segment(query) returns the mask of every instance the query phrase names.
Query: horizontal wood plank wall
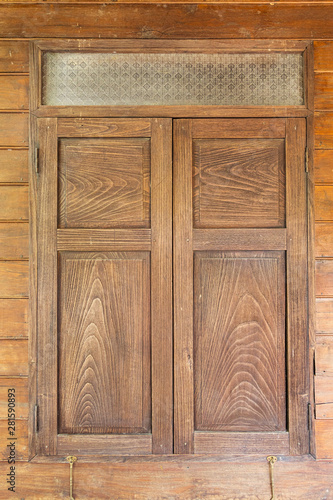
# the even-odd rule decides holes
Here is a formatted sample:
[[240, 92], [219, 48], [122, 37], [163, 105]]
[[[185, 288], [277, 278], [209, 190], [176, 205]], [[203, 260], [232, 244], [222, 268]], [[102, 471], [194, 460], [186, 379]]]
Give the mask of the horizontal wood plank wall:
[[315, 152], [314, 156], [315, 184], [315, 228], [316, 238], [315, 242], [316, 268], [316, 327], [317, 339], [315, 361], [315, 407], [316, 457], [324, 459], [333, 457], [333, 41], [316, 41], [314, 45], [315, 85]]
[[[14, 388], [16, 396], [16, 416], [17, 458], [23, 460], [28, 460], [28, 334], [27, 321], [28, 299], [28, 262], [29, 248], [28, 225], [29, 214], [28, 205], [28, 107], [29, 75], [28, 42], [0, 40], [0, 216], [0, 460], [8, 460], [8, 389]], [[7, 490], [3, 484], [0, 495]]]
[[[0, 354], [1, 358], [0, 391], [0, 435], [6, 434], [7, 389], [16, 387], [19, 447], [17, 456], [27, 461], [27, 397], [28, 285], [27, 281], [28, 215], [27, 195], [28, 189], [28, 42], [22, 38], [56, 37], [165, 38], [269, 38], [315, 39], [315, 91], [315, 148], [316, 212], [317, 303], [316, 412], [317, 458], [333, 458], [333, 357], [333, 294], [332, 290], [333, 234], [332, 200], [333, 192], [333, 40], [332, 0], [309, 3], [302, 0], [281, 0], [277, 3], [252, 0], [239, 0], [235, 6], [233, 0], [225, 0], [220, 6], [208, 4], [216, 0], [206, 0], [206, 4], [196, 5], [190, 0], [184, 0], [179, 7], [178, 0], [169, 0], [173, 5], [167, 14], [165, 4], [140, 7], [133, 22], [128, 18], [135, 9], [129, 4], [124, 12], [119, 4], [132, 2], [128, 0], [118, 0], [117, 6], [98, 3], [86, 7], [86, 15], [81, 14], [83, 5], [75, 5], [76, 0], [57, 0], [36, 5], [39, 1], [23, 0], [20, 5], [12, 0], [0, 1], [0, 86], [3, 90], [0, 97], [0, 192], [7, 196], [8, 203], [0, 205], [0, 262], [3, 273], [0, 285]], [[119, 498], [176, 498], [183, 499], [212, 498], [229, 499], [244, 496], [256, 500], [269, 497], [270, 491], [266, 462], [244, 462], [240, 459], [229, 462], [218, 459], [205, 462], [188, 458], [180, 464], [177, 459], [154, 459], [146, 464], [144, 474], [138, 460], [92, 468], [91, 464], [77, 464], [74, 474], [75, 495], [79, 498], [109, 498], [111, 489], [116, 489]], [[275, 486], [281, 499], [318, 500], [332, 498], [332, 463], [283, 459], [275, 465]], [[44, 464], [20, 462], [18, 468], [17, 493], [10, 498], [49, 499], [68, 496], [68, 466], [64, 464]], [[5, 441], [1, 438], [0, 445], [1, 496], [5, 490], [5, 475], [8, 469]], [[48, 5], [66, 2], [73, 5]], [[16, 36], [22, 40], [3, 39]], [[14, 276], [9, 285], [7, 276]]]

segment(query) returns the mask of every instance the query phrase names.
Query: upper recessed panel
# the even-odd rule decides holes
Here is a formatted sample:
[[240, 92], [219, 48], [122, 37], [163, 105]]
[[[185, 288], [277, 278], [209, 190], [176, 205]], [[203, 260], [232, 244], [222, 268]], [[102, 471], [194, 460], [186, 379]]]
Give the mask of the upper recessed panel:
[[44, 52], [42, 62], [42, 104], [55, 106], [84, 105], [226, 105], [269, 105], [276, 106], [304, 104], [303, 56], [299, 53], [260, 53], [234, 54], [218, 53], [214, 54], [196, 53], [98, 53], [76, 52]]

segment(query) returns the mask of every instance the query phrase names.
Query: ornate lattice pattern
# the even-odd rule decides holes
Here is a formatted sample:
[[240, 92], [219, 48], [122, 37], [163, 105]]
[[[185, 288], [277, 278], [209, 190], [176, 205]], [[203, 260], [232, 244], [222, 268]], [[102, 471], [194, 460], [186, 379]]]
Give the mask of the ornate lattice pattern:
[[158, 54], [138, 53], [117, 53], [47, 52], [43, 54], [42, 79], [42, 103], [48, 105], [232, 105], [300, 105], [304, 103], [303, 74], [303, 60], [301, 54], [290, 53], [220, 54], [185, 53]]

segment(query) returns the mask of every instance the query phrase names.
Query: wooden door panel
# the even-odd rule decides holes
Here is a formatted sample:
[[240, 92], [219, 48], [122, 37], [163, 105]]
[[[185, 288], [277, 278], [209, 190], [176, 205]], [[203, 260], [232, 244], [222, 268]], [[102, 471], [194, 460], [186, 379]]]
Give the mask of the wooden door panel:
[[146, 138], [116, 139], [112, 138], [106, 139], [85, 138], [77, 139], [60, 139], [59, 180], [59, 228], [78, 228], [82, 227], [97, 228], [126, 227], [150, 227], [150, 139]]
[[280, 431], [286, 429], [285, 378], [285, 357], [284, 340], [285, 334], [284, 299], [284, 252], [196, 252], [194, 260], [194, 364], [195, 388], [195, 430], [252, 431]]
[[39, 382], [38, 400], [40, 423], [38, 435], [38, 453], [46, 455], [62, 455], [66, 453], [117, 455], [146, 455], [172, 452], [172, 271], [171, 263], [172, 227], [172, 160], [171, 119], [39, 119], [38, 131], [40, 146], [40, 176], [38, 199], [39, 236], [38, 243], [38, 304], [38, 334]]
[[176, 121], [174, 135], [174, 253], [175, 381], [175, 453], [259, 453], [302, 454], [308, 451], [307, 408], [306, 355], [306, 208], [304, 160], [305, 154], [305, 119], [196, 119]]
[[257, 139], [248, 140], [236, 139], [197, 139], [193, 141], [194, 185], [193, 200], [194, 228], [252, 227], [285, 227], [285, 201], [284, 140], [280, 139], [263, 140]]
[[139, 433], [151, 431], [150, 340], [149, 252], [123, 253], [96, 253], [65, 252], [60, 254], [60, 273], [59, 314], [60, 318], [59, 341], [59, 433], [90, 433], [94, 434], [121, 433]]

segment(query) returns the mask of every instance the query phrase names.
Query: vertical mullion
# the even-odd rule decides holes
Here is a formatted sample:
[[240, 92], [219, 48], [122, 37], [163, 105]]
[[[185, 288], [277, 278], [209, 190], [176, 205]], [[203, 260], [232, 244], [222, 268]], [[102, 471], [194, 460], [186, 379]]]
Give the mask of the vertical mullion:
[[290, 455], [300, 455], [308, 453], [309, 449], [308, 432], [308, 390], [309, 386], [308, 371], [307, 277], [307, 217], [306, 194], [305, 152], [306, 128], [305, 119], [288, 119], [287, 123], [286, 136], [286, 195], [287, 249], [287, 292], [288, 370], [289, 429], [290, 437]]
[[57, 254], [56, 241], [57, 219], [57, 120], [51, 118], [39, 119], [38, 130], [40, 150], [39, 160], [40, 168], [40, 173], [38, 185], [38, 241], [37, 246], [38, 258], [37, 285], [38, 291], [37, 306], [38, 328], [38, 400], [40, 420], [39, 425], [39, 453], [46, 455], [55, 455], [57, 450]]
[[174, 396], [175, 412], [174, 416], [175, 438], [174, 452], [179, 454], [194, 453], [194, 393], [193, 370], [193, 258], [192, 235], [192, 120], [175, 120], [174, 133], [174, 211], [173, 215], [174, 227], [174, 365]]
[[152, 412], [153, 454], [171, 454], [173, 450], [173, 384], [172, 341], [173, 321], [172, 312], [172, 119], [152, 119], [151, 153], [151, 221], [152, 239], [151, 262], [151, 305], [152, 327]]

